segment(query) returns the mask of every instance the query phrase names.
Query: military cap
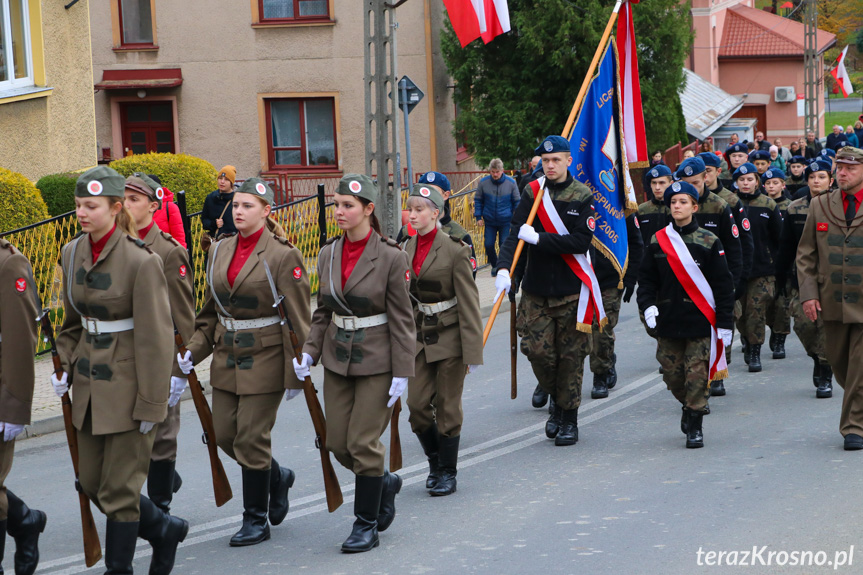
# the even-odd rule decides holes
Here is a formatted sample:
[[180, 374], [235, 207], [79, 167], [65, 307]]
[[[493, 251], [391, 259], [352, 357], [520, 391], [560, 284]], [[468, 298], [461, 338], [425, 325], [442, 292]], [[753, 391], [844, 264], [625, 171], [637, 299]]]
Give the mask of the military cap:
[[700, 195], [694, 186], [684, 181], [679, 181], [671, 184], [665, 191], [663, 197], [664, 204], [670, 207], [671, 200], [674, 195], [682, 194], [686, 194], [692, 197], [697, 204]]
[[75, 197], [82, 197], [107, 196], [111, 197], [124, 198], [125, 186], [125, 179], [115, 170], [106, 166], [98, 166], [85, 172], [79, 176], [76, 182]]
[[265, 201], [268, 205], [273, 206], [274, 204], [274, 193], [270, 186], [263, 180], [261, 178], [253, 177], [244, 181], [237, 191], [239, 193], [244, 193], [253, 195], [258, 197]]
[[721, 163], [722, 159], [716, 154], [712, 152], [701, 152], [697, 157], [701, 158], [705, 165], [705, 167], [712, 167], [717, 168], [721, 167]]
[[777, 178], [784, 181], [786, 179], [786, 175], [784, 171], [780, 169], [776, 168], [769, 168], [761, 177], [762, 184], [768, 180]]
[[441, 193], [437, 187], [432, 185], [427, 185], [420, 183], [414, 184], [409, 196], [414, 197], [422, 197], [432, 201], [438, 210], [443, 210], [444, 204], [444, 199]]
[[836, 163], [853, 164], [863, 164], [863, 149], [850, 146], [846, 146], [838, 151], [836, 157]]
[[835, 158], [836, 156], [836, 151], [832, 149], [828, 148], [823, 148], [819, 153], [820, 157], [825, 158]]
[[770, 156], [769, 152], [762, 150], [756, 150], [749, 154], [748, 161], [753, 162], [759, 160], [766, 161], [770, 162]]
[[740, 166], [734, 171], [733, 176], [733, 180], [736, 181], [739, 177], [743, 175], [752, 173], [758, 176], [757, 169], [752, 163], [746, 162]]
[[139, 176], [146, 174], [135, 173], [135, 174], [127, 178], [125, 182], [125, 188], [147, 196], [152, 201], [156, 201], [161, 209], [162, 205], [162, 199], [164, 196], [164, 190], [160, 187], [153, 188], [154, 181], [148, 177], [145, 179]]
[[805, 166], [807, 163], [805, 157], [798, 155], [794, 155], [788, 163], [789, 167], [792, 164], [800, 164]]
[[338, 188], [336, 193], [340, 195], [354, 196], [363, 198], [370, 202], [375, 203], [378, 198], [378, 189], [376, 184], [367, 176], [363, 174], [347, 174], [340, 179]]
[[833, 169], [832, 164], [829, 160], [823, 159], [816, 159], [809, 163], [806, 168], [804, 173], [807, 179], [813, 173], [820, 171], [824, 171], [832, 175], [832, 171]]
[[452, 188], [448, 179], [444, 174], [437, 172], [431, 171], [423, 174], [419, 179], [419, 183], [424, 184], [431, 184], [437, 186], [444, 192], [451, 191]]
[[647, 171], [644, 177], [647, 184], [649, 185], [652, 180], [656, 178], [663, 177], [669, 177], [673, 174], [670, 169], [667, 165], [663, 164], [658, 164], [653, 167]]
[[747, 145], [743, 143], [738, 142], [738, 143], [731, 145], [726, 149], [725, 153], [729, 155], [733, 153], [744, 153], [748, 155], [749, 151]]
[[677, 171], [676, 175], [680, 178], [692, 176], [700, 174], [704, 172], [706, 168], [704, 160], [697, 156], [695, 157], [687, 158], [681, 163]]
[[546, 137], [542, 143], [534, 151], [534, 155], [540, 155], [550, 153], [563, 152], [570, 153], [570, 142], [561, 136], [551, 135]]

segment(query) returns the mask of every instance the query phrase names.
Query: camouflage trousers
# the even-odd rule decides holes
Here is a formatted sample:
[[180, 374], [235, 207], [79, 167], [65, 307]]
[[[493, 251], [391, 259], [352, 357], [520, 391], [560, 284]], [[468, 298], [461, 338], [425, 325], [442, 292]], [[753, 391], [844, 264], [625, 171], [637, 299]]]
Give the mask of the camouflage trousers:
[[658, 337], [656, 357], [663, 368], [663, 380], [676, 399], [683, 405], [694, 411], [704, 411], [708, 401], [710, 385], [709, 380], [710, 337], [687, 339]]
[[[766, 317], [766, 325], [770, 327], [771, 333], [785, 335], [790, 334], [791, 328], [790, 299], [787, 294], [789, 290], [786, 290], [786, 295], [777, 294], [774, 300], [768, 307]], [[776, 285], [775, 290], [776, 292], [780, 291], [780, 286]]]
[[819, 315], [816, 322], [812, 322], [804, 313], [799, 297], [799, 291], [796, 289], [790, 289], [788, 294], [790, 302], [790, 310], [794, 320], [794, 330], [802, 344], [806, 352], [810, 357], [817, 358], [820, 363], [828, 363], [825, 350], [825, 335], [822, 317]]
[[591, 350], [591, 334], [577, 330], [578, 295], [567, 298], [545, 298], [523, 292], [517, 313], [517, 329], [521, 338], [520, 349], [529, 360], [540, 387], [552, 396], [557, 404], [564, 409], [574, 409], [580, 407], [584, 363]]
[[738, 316], [736, 305], [735, 312], [736, 326], [741, 335], [752, 345], [762, 345], [765, 340], [765, 330], [767, 311], [774, 298], [775, 283], [774, 276], [766, 276], [747, 280], [745, 294], [740, 300], [740, 311]]
[[615, 334], [614, 329], [618, 322], [623, 290], [616, 287], [601, 290], [603, 306], [607, 319], [607, 323], [600, 332], [598, 322], [594, 320], [592, 327], [592, 345], [590, 355], [590, 371], [595, 374], [604, 374], [609, 372], [614, 365]]

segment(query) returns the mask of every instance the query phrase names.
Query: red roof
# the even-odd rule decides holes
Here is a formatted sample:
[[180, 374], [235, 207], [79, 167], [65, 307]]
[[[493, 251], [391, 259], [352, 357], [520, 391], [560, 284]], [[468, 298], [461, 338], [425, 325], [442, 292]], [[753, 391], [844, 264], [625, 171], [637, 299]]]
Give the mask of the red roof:
[[125, 89], [166, 88], [176, 87], [182, 85], [183, 80], [180, 68], [171, 68], [167, 69], [131, 69], [103, 70], [102, 82], [95, 84], [94, 88], [102, 90]]
[[[741, 5], [737, 5], [727, 10], [720, 50], [718, 54], [719, 58], [800, 57], [804, 55], [805, 41], [803, 24], [768, 12]], [[818, 54], [822, 53], [836, 43], [836, 36], [828, 32], [819, 29], [817, 33]]]

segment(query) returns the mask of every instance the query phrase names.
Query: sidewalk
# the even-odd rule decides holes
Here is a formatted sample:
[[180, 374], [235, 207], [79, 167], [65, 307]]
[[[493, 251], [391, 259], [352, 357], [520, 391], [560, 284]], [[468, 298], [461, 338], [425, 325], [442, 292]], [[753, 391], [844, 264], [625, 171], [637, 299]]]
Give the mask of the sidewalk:
[[[35, 385], [32, 409], [32, 422], [18, 439], [19, 441], [31, 437], [62, 431], [64, 427], [61, 404], [50, 383], [53, 366], [50, 355], [46, 355], [35, 362]], [[490, 275], [490, 269], [487, 265], [477, 271], [476, 281], [478, 286], [482, 317], [486, 318], [490, 315], [493, 305], [492, 301], [495, 293], [494, 280]], [[200, 382], [209, 394], [210, 366], [211, 358], [208, 358], [195, 367]], [[500, 309], [500, 314], [509, 311], [509, 300], [505, 298]], [[191, 393], [187, 390], [181, 400], [186, 401], [191, 399]], [[312, 309], [316, 309], [316, 298], [312, 297]]]

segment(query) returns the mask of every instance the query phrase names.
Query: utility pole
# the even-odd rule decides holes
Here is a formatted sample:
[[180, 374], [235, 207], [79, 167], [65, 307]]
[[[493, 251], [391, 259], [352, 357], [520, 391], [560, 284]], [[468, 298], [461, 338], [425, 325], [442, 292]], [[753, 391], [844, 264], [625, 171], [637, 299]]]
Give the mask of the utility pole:
[[819, 125], [820, 111], [818, 101], [820, 93], [821, 77], [823, 70], [819, 69], [817, 38], [817, 5], [816, 0], [804, 0], [804, 13], [803, 17], [805, 46], [804, 52], [805, 126], [807, 132], [811, 131], [815, 133], [816, 138], [820, 138]]

